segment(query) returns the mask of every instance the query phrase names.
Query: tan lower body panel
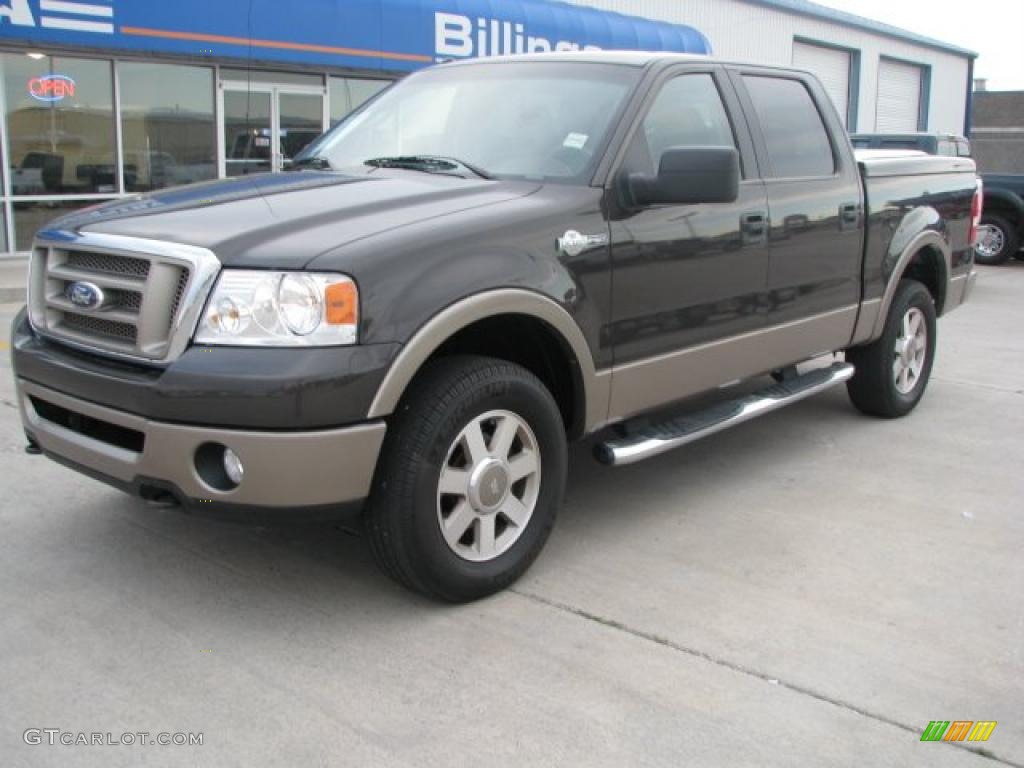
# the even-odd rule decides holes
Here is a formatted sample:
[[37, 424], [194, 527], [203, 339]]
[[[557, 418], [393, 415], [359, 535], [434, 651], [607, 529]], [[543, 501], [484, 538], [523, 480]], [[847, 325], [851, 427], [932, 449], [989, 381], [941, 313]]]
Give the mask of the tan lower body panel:
[[[19, 378], [17, 382], [19, 404], [24, 425], [47, 452], [124, 483], [132, 483], [140, 477], [172, 483], [191, 498], [234, 504], [269, 507], [300, 507], [330, 505], [363, 499], [368, 495], [386, 427], [382, 421], [337, 429], [300, 432], [272, 432], [224, 429], [157, 422], [74, 398]], [[63, 409], [144, 434], [144, 450], [135, 452], [71, 430], [40, 416], [30, 398], [34, 397]], [[237, 453], [245, 468], [243, 483], [231, 491], [220, 491], [206, 484], [195, 469], [196, 450], [205, 443], [221, 443]]]
[[943, 314], [946, 314], [961, 305], [967, 301], [976, 283], [978, 273], [974, 269], [968, 273], [953, 277], [950, 282]]
[[613, 368], [610, 421], [620, 421], [643, 412], [716, 388], [726, 383], [751, 377], [822, 354], [845, 348], [850, 343], [858, 313], [857, 305], [679, 351]]

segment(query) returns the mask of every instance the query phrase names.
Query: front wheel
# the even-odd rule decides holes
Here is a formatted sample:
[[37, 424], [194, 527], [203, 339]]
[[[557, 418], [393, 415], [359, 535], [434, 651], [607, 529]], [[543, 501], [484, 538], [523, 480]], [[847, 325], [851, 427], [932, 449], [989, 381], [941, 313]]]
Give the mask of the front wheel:
[[507, 587], [525, 571], [540, 552], [553, 525], [565, 486], [567, 450], [561, 412], [548, 390], [530, 371], [508, 362], [480, 357], [458, 356], [435, 361], [414, 381], [412, 394], [404, 400], [392, 420], [368, 508], [367, 531], [376, 560], [386, 573], [410, 589], [447, 601], [462, 602], [486, 596]]
[[936, 348], [936, 313], [933, 300], [925, 285], [909, 279], [900, 282], [892, 302], [881, 337], [871, 344], [847, 350], [846, 358], [857, 370], [847, 384], [848, 392], [854, 406], [866, 414], [887, 418], [901, 417], [913, 410], [923, 396], [929, 380]]

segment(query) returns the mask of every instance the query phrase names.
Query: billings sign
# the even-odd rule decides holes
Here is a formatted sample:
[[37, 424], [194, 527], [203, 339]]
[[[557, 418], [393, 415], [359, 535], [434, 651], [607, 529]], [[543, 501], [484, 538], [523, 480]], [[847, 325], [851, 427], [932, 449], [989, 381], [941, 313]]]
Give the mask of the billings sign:
[[459, 14], [434, 12], [435, 40], [435, 54], [438, 61], [454, 58], [481, 57], [514, 54], [559, 51], [601, 50], [600, 46], [565, 40], [552, 40], [543, 36], [529, 34], [525, 24], [500, 19], [480, 17], [476, 19]]

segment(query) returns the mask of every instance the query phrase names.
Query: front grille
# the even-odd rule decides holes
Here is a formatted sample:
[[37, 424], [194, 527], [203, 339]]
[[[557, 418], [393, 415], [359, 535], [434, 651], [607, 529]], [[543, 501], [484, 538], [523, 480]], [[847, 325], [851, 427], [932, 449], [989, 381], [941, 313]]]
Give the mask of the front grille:
[[135, 344], [137, 337], [137, 326], [130, 323], [114, 321], [99, 317], [79, 314], [71, 312], [64, 312], [59, 327], [67, 328], [79, 334], [83, 334], [111, 339], [123, 343]]
[[[153, 253], [135, 253], [135, 248], [108, 247], [107, 242], [150, 245], [150, 241], [140, 241], [106, 235], [96, 248], [89, 236], [78, 236], [73, 246], [59, 241], [40, 241], [34, 249], [30, 283], [30, 304], [33, 325], [47, 335], [93, 350], [164, 362], [183, 350], [189, 340], [172, 338], [180, 318], [191, 320], [198, 315], [198, 306], [186, 306], [186, 297], [194, 280], [200, 279], [207, 288], [220, 263], [210, 254], [181, 246], [153, 242]], [[99, 291], [85, 291], [85, 296], [97, 298], [97, 305], [84, 307], [71, 301], [82, 297], [83, 285], [71, 290], [76, 283], [85, 283]], [[204, 295], [189, 302], [194, 305], [203, 300]], [[179, 335], [192, 333], [190, 327]]]
[[190, 278], [190, 270], [183, 269], [178, 280], [174, 297], [172, 304], [171, 319], [172, 325], [174, 319], [177, 315]]
[[66, 266], [105, 274], [146, 278], [149, 274], [151, 263], [145, 259], [76, 250], [66, 252]]
[[29, 400], [39, 417], [64, 428], [90, 438], [137, 453], [142, 453], [145, 445], [145, 435], [141, 432], [82, 414], [62, 407], [32, 395]]
[[113, 303], [117, 308], [131, 312], [138, 313], [141, 308], [142, 294], [137, 291], [118, 291], [113, 298]]

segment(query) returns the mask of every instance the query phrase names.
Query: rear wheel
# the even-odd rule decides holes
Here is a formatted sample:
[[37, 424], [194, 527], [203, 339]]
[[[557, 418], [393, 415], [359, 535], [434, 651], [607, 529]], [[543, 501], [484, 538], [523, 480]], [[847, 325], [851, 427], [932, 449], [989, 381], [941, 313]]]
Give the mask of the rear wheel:
[[1002, 264], [1017, 254], [1020, 249], [1021, 241], [1016, 227], [1006, 219], [1001, 216], [993, 214], [985, 214], [982, 219], [978, 232], [978, 240], [976, 248], [976, 260], [979, 264], [992, 266]]
[[534, 375], [520, 366], [489, 358], [461, 356], [441, 359], [431, 364], [414, 383], [415, 389], [393, 417], [368, 509], [367, 527], [373, 553], [383, 570], [404, 585], [429, 596], [455, 602], [477, 599], [503, 589], [525, 572], [543, 546], [552, 527], [564, 488], [568, 458], [562, 416], [550, 393]]
[[854, 405], [864, 413], [885, 418], [894, 418], [904, 416], [916, 407], [924, 393], [930, 377], [936, 346], [936, 314], [933, 299], [925, 286], [915, 280], [902, 280], [897, 289], [881, 337], [871, 344], [847, 350], [846, 359], [855, 366], [856, 373], [847, 383], [848, 393]]

